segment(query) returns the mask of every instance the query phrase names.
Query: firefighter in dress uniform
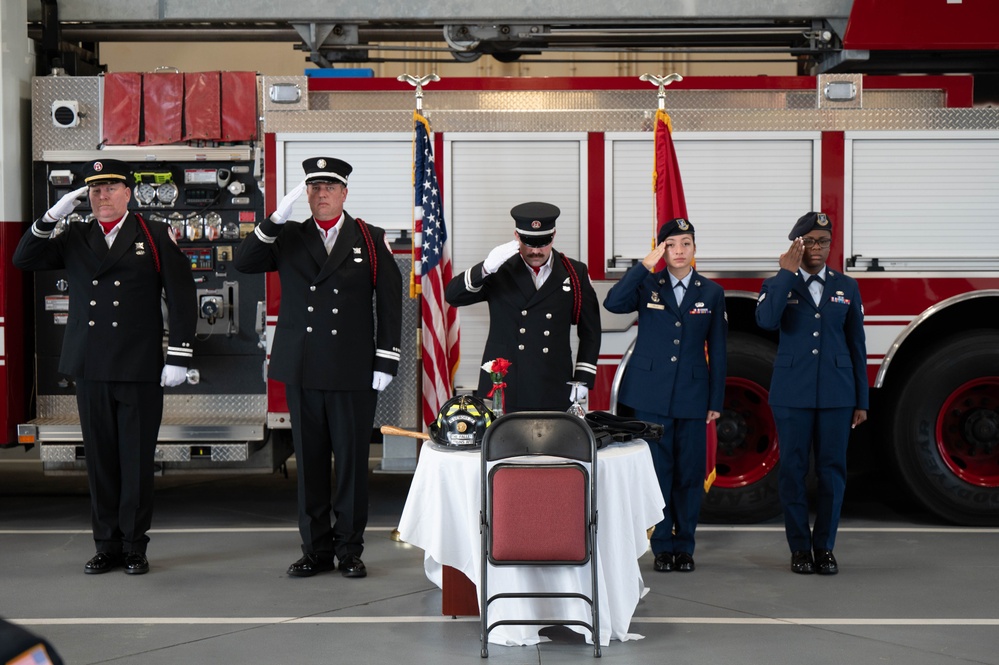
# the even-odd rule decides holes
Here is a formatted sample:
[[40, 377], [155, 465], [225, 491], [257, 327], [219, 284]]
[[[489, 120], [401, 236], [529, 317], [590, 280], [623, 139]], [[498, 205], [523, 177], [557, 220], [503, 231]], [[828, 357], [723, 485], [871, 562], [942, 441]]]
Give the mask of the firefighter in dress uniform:
[[[603, 306], [613, 313], [638, 312], [638, 335], [620, 387], [618, 402], [633, 409], [638, 419], [663, 424], [663, 436], [649, 442], [656, 473], [666, 505], [651, 539], [655, 571], [694, 571], [695, 532], [703, 494], [706, 459], [706, 424], [720, 417], [725, 391], [727, 322], [723, 288], [691, 269], [696, 251], [694, 226], [680, 217], [664, 224], [657, 235], [657, 246], [638, 264], [632, 267], [608, 293]], [[656, 273], [656, 266], [665, 258], [666, 269]]]
[[[141, 574], [149, 570], [146, 552], [153, 507], [154, 455], [163, 409], [164, 387], [174, 387], [186, 381], [186, 369], [192, 357], [197, 318], [196, 294], [189, 260], [174, 243], [165, 224], [145, 221], [139, 214], [128, 211], [132, 174], [128, 163], [103, 158], [85, 163], [81, 173], [84, 186], [63, 196], [23, 236], [13, 256], [14, 265], [23, 270], [66, 270], [69, 287], [69, 310], [58, 370], [75, 380], [91, 500], [92, 526], [97, 553], [85, 564], [85, 574], [105, 573], [123, 564], [126, 574]], [[59, 235], [53, 233], [58, 221], [71, 213], [87, 190], [95, 219], [85, 223], [69, 223]], [[165, 295], [168, 317], [169, 339], [164, 362], [161, 293]]]
[[[793, 243], [779, 259], [780, 271], [763, 283], [756, 308], [756, 321], [761, 328], [781, 331], [769, 395], [778, 433], [780, 453], [779, 493], [783, 507], [786, 537], [792, 554], [791, 570], [800, 574], [836, 574], [839, 568], [833, 552], [846, 482], [846, 454], [850, 430], [867, 420], [868, 389], [863, 308], [857, 281], [826, 266], [832, 239], [832, 224], [826, 213], [809, 212], [797, 220], [788, 237]], [[806, 482], [811, 453], [818, 482], [815, 527], [810, 531]]]
[[[594, 384], [601, 332], [598, 302], [584, 263], [569, 258], [552, 248], [559, 208], [548, 203], [530, 202], [515, 206], [510, 212], [516, 223], [515, 239], [491, 250], [486, 259], [453, 278], [446, 288], [445, 298], [453, 307], [488, 301], [490, 323], [482, 363], [502, 357], [512, 362], [505, 380], [505, 412], [529, 410], [567, 410], [573, 400], [583, 401]], [[482, 371], [476, 395], [484, 399], [493, 385], [488, 373]], [[579, 341], [576, 361], [573, 365], [569, 334], [575, 324]], [[579, 382], [578, 386], [567, 386], [570, 381]]]
[[[269, 378], [285, 383], [297, 463], [299, 524], [303, 554], [287, 571], [290, 576], [307, 577], [338, 567], [345, 578], [366, 577], [366, 568], [362, 561], [363, 537], [368, 517], [368, 472], [369, 450], [378, 393], [386, 387], [397, 372], [400, 358], [402, 278], [383, 229], [369, 225], [343, 211], [351, 165], [339, 159], [319, 157], [304, 160], [305, 179], [282, 199], [275, 212], [242, 241], [235, 254], [235, 268], [246, 273], [278, 271], [281, 287], [280, 309], [268, 369]], [[306, 191], [312, 215], [302, 223], [287, 224], [294, 202]], [[331, 481], [331, 454], [335, 467], [336, 483], [335, 494]]]

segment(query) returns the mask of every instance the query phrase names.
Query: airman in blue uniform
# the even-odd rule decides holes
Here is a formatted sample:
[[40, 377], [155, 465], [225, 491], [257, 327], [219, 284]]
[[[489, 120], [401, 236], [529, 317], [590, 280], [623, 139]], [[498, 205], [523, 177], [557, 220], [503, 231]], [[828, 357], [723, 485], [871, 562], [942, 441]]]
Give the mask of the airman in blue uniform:
[[[838, 565], [833, 553], [846, 482], [846, 453], [850, 430], [867, 419], [868, 389], [863, 309], [857, 281], [826, 266], [832, 239], [832, 223], [826, 214], [811, 211], [799, 219], [788, 236], [792, 243], [788, 251], [780, 256], [780, 272], [763, 282], [756, 309], [756, 321], [761, 328], [781, 331], [769, 396], [778, 434], [780, 451], [779, 492], [783, 507], [787, 540], [792, 553], [791, 570], [800, 574], [837, 574]], [[814, 456], [818, 493], [814, 528], [810, 530], [806, 483], [810, 453]]]
[[[703, 486], [706, 457], [706, 423], [718, 418], [723, 407], [726, 370], [727, 322], [723, 288], [691, 269], [696, 249], [693, 224], [682, 218], [665, 223], [657, 235], [657, 245], [641, 263], [632, 267], [608, 293], [603, 306], [613, 313], [639, 312], [637, 340], [621, 384], [617, 401], [633, 409], [639, 419], [664, 425], [662, 438], [649, 442], [657, 477], [666, 503], [663, 520], [657, 524], [651, 540], [655, 571], [694, 571], [694, 535], [704, 490]], [[665, 258], [667, 269], [655, 272], [657, 264]]]

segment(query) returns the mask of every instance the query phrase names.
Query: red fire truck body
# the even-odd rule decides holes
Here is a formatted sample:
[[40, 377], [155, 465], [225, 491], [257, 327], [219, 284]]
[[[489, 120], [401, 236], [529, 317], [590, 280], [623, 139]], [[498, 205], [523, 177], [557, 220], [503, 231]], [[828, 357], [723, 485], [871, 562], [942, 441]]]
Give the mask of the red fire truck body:
[[[729, 325], [729, 374], [724, 415], [719, 422], [718, 478], [704, 504], [705, 519], [755, 522], [779, 514], [775, 475], [780, 455], [767, 397], [777, 337], [756, 327], [753, 314], [760, 282], [775, 271], [792, 222], [808, 210], [824, 210], [835, 222], [829, 265], [858, 279], [866, 311], [868, 371], [874, 396], [869, 421], [857, 433], [887, 454], [879, 457], [924, 505], [945, 519], [968, 524], [999, 524], [999, 234], [993, 220], [999, 201], [999, 110], [973, 107], [970, 77], [829, 75], [816, 77], [686, 79], [667, 88], [665, 97], [691, 218], [698, 230], [698, 270], [725, 286]], [[235, 445], [234, 468], [267, 450], [262, 466], [273, 466], [286, 456], [287, 411], [281, 384], [264, 380], [266, 350], [277, 318], [280, 290], [274, 275], [258, 283], [225, 267], [233, 245], [302, 178], [301, 160], [317, 154], [334, 154], [354, 164], [346, 210], [390, 231], [400, 264], [408, 273], [412, 206], [412, 87], [392, 80], [259, 77], [260, 137], [202, 160], [196, 147], [133, 149], [123, 155], [140, 165], [145, 151], [183, 191], [176, 204], [143, 211], [203, 218], [205, 197], [239, 180], [250, 199], [222, 192], [221, 201], [237, 226], [224, 238], [180, 237], [205, 281], [200, 295], [241, 311], [234, 343], [245, 348], [228, 354], [209, 337], [194, 363], [205, 362], [204, 382], [169, 400], [160, 447], [183, 451], [163, 456], [164, 467], [213, 467], [211, 457], [190, 452]], [[513, 234], [509, 208], [525, 200], [546, 200], [561, 207], [556, 248], [587, 263], [600, 297], [628, 267], [647, 253], [653, 235], [651, 130], [657, 90], [636, 79], [452, 79], [435, 83], [424, 90], [424, 107], [435, 131], [435, 153], [456, 275]], [[403, 351], [403, 372], [380, 407], [378, 423], [419, 429], [418, 310], [410, 302], [404, 324], [414, 340]], [[591, 409], [615, 408], [616, 386], [635, 336], [635, 318], [602, 312], [604, 333]], [[78, 465], [78, 425], [55, 426], [40, 406], [61, 389], [55, 376], [34, 376], [39, 408], [34, 421], [8, 414], [45, 450], [61, 448], [62, 469]], [[488, 324], [488, 314], [477, 306], [460, 310], [462, 343], [456, 390], [474, 388]], [[36, 217], [59, 191], [51, 175], [93, 155], [95, 142], [70, 151], [34, 149]], [[50, 325], [57, 294], [36, 277], [35, 328]], [[46, 110], [67, 93], [38, 78], [35, 104]], [[217, 183], [185, 183], [201, 160]], [[213, 415], [226, 400], [239, 402], [238, 414]], [[59, 145], [70, 145], [74, 128], [57, 129]], [[36, 356], [55, 352], [36, 332]], [[230, 416], [250, 426], [225, 429]], [[80, 87], [101, 86], [100, 80], [83, 78]], [[309, 215], [303, 200], [292, 219]], [[51, 363], [36, 362], [38, 372], [51, 372]], [[242, 174], [223, 183], [219, 172]], [[67, 407], [57, 419], [73, 418]]]

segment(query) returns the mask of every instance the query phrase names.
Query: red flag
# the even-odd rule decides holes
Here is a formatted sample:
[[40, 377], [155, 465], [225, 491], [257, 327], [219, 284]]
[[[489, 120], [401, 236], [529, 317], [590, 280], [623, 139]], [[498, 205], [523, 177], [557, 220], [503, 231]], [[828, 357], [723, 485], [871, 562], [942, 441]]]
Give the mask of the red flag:
[[412, 292], [422, 293], [421, 315], [422, 327], [423, 400], [422, 407], [424, 425], [428, 425], [435, 420], [442, 404], [451, 398], [454, 376], [459, 360], [459, 331], [457, 311], [445, 302], [444, 289], [452, 277], [450, 250], [435, 167], [429, 122], [419, 112], [415, 112], [414, 165], [415, 204], [414, 209], [414, 276]]
[[668, 221], [677, 218], [688, 218], [681, 177], [671, 133], [672, 127], [669, 115], [660, 108], [656, 113], [654, 133], [654, 148], [655, 156], [653, 176], [653, 189], [655, 193], [655, 225], [653, 237], [657, 235], [659, 228]]
[[[663, 109], [659, 109], [656, 114], [654, 132], [654, 157], [653, 188], [655, 196], [655, 224], [653, 238], [657, 237], [659, 228], [664, 224], [675, 218], [689, 219], [686, 206], [681, 176], [672, 137], [672, 127], [670, 117]], [[717, 436], [716, 425], [713, 420], [707, 426], [706, 464], [704, 486], [705, 491], [709, 490], [716, 477]]]

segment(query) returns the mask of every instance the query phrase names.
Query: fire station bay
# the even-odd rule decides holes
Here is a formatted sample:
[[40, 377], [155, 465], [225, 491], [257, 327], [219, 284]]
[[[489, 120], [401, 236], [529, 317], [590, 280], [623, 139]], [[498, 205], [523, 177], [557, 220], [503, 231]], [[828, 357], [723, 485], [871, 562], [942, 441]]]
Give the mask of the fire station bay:
[[632, 664], [900, 663], [933, 665], [999, 663], [995, 647], [999, 618], [999, 212], [999, 40], [994, 6], [973, 0], [824, 0], [691, 3], [680, 0], [561, 3], [264, 2], [227, 3], [6, 0], [0, 16], [0, 538], [0, 664], [72, 664], [555, 663], [601, 658]]

